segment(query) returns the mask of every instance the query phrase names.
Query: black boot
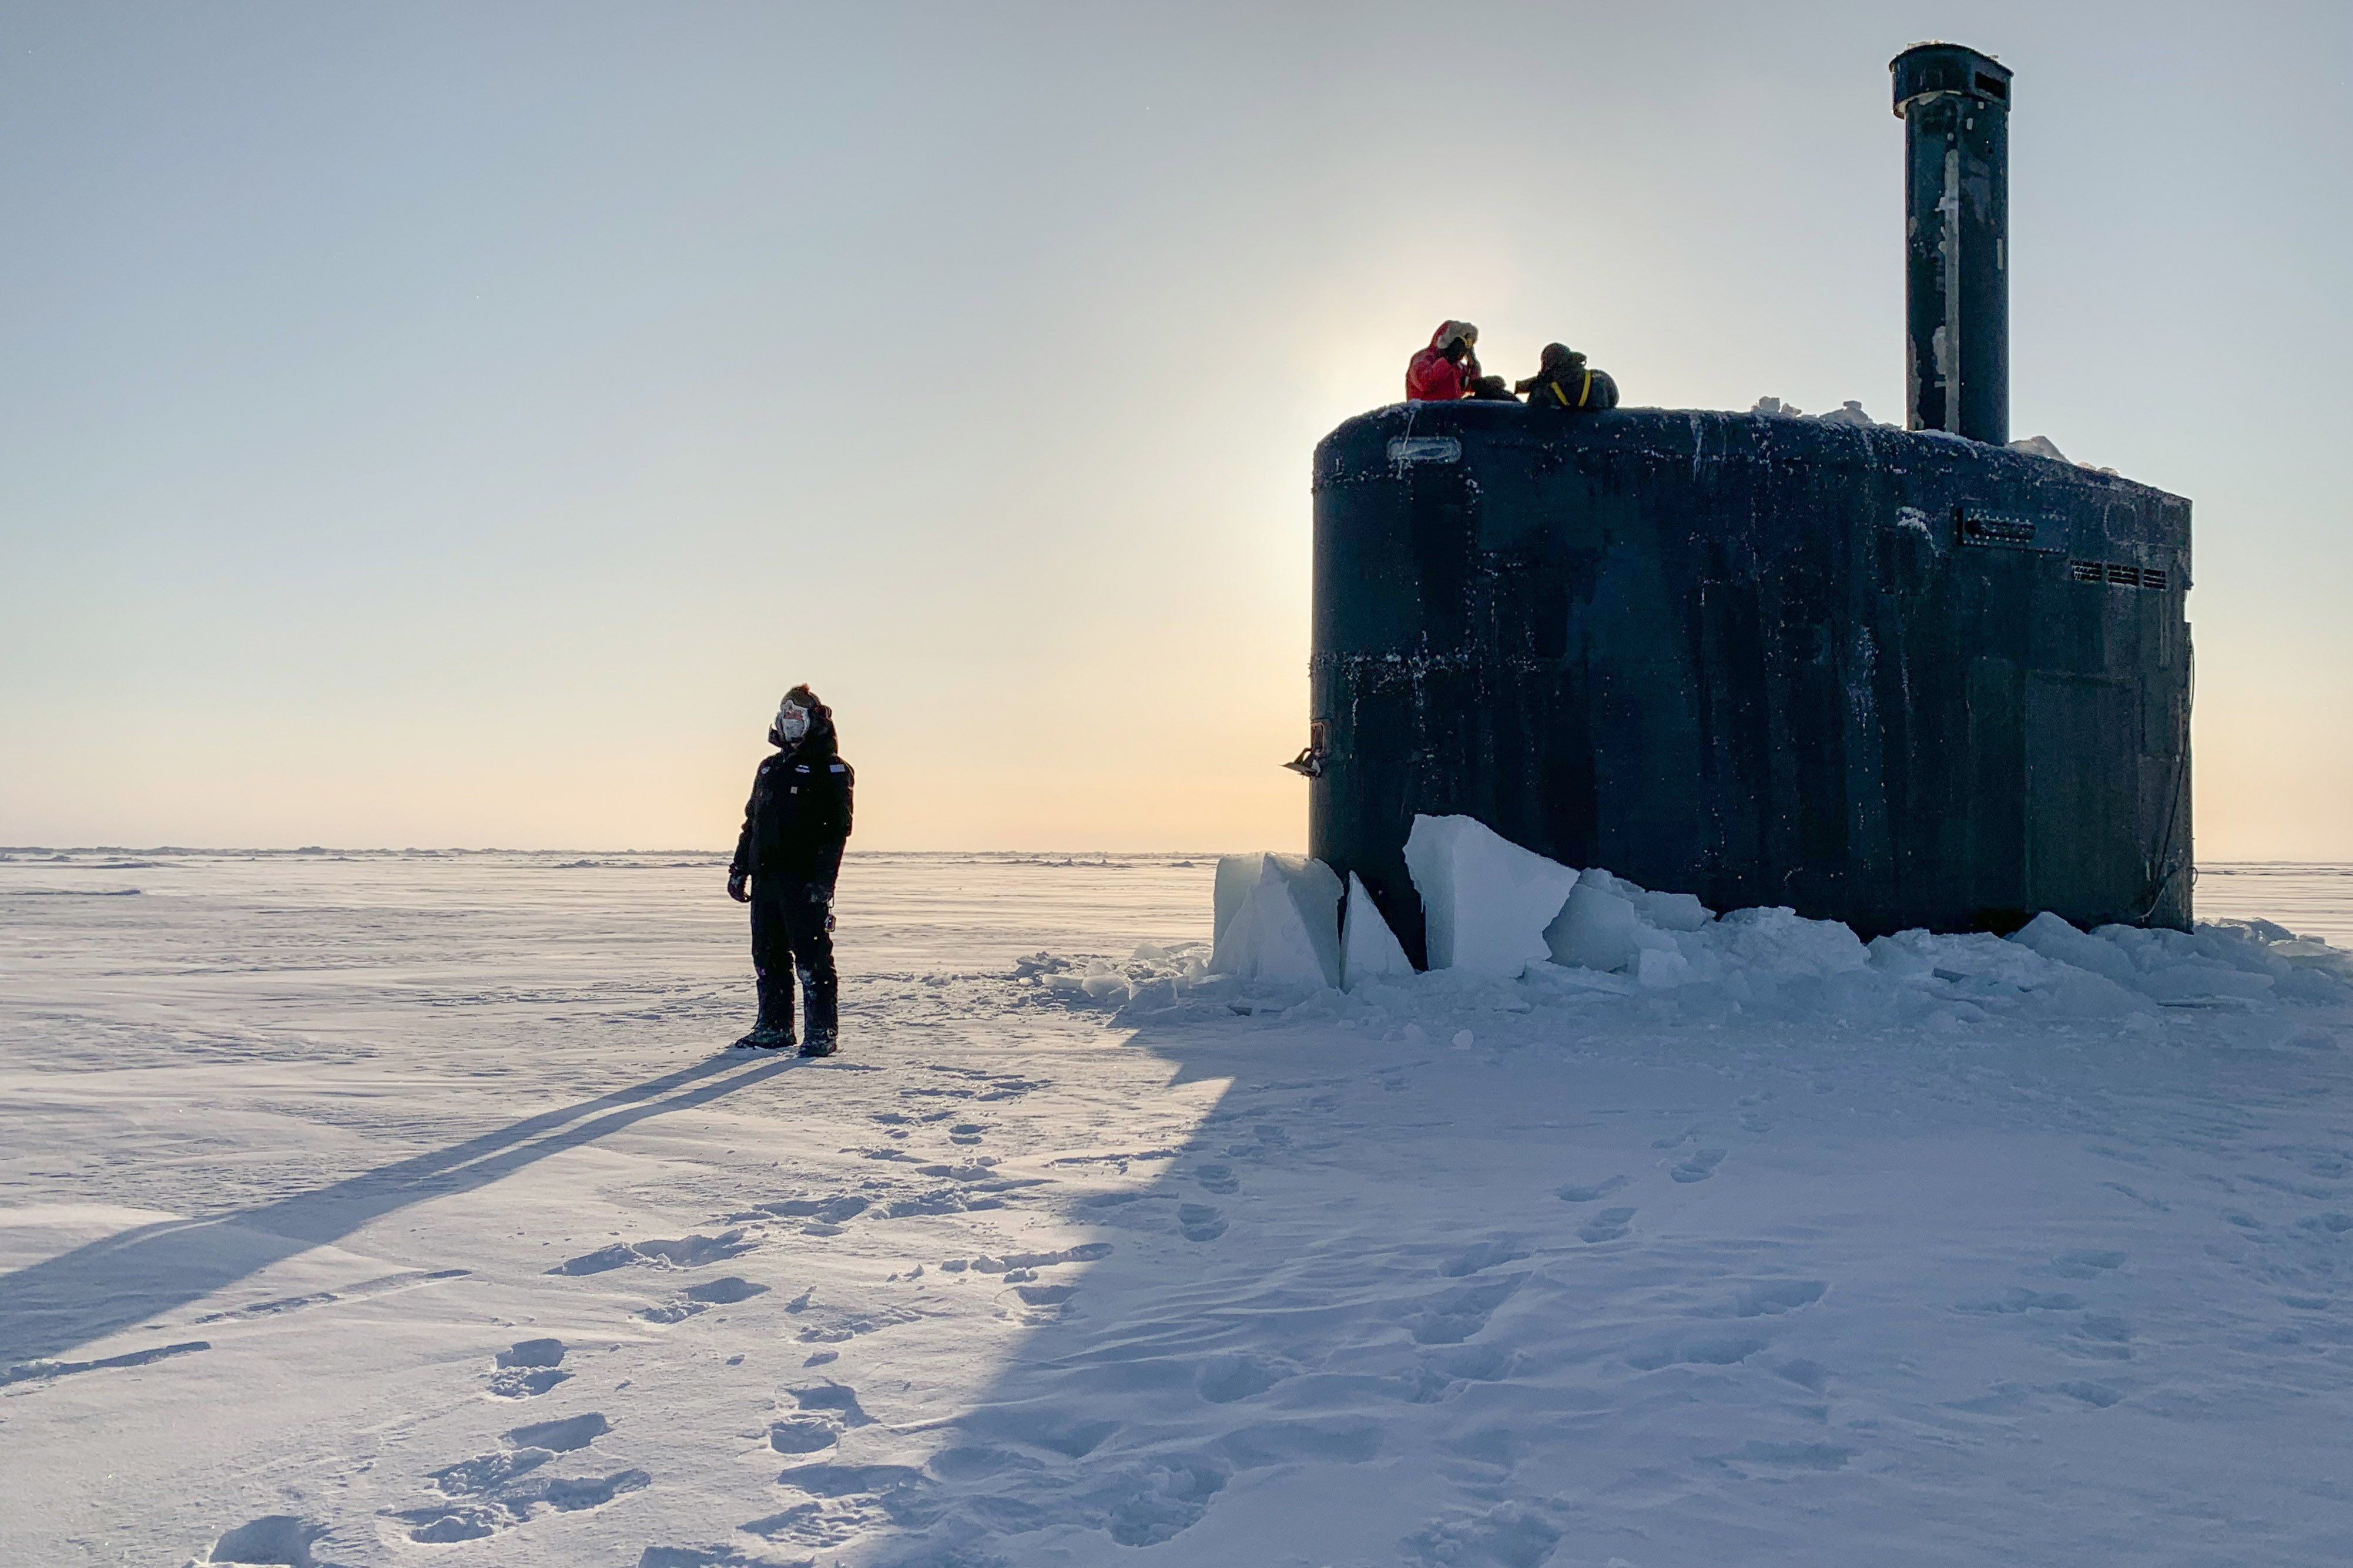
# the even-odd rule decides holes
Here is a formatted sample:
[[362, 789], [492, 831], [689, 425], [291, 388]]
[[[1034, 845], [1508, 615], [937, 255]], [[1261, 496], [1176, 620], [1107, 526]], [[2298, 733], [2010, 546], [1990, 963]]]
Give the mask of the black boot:
[[807, 1018], [807, 1041], [799, 1053], [805, 1057], [821, 1057], [832, 1055], [838, 1047], [837, 982], [832, 964], [829, 942], [826, 942], [815, 963], [797, 965]]
[[755, 953], [755, 986], [758, 1004], [757, 1021], [753, 1030], [734, 1043], [737, 1048], [790, 1048], [796, 1042], [794, 1020], [795, 968], [789, 961], [773, 963], [757, 962], [759, 955]]

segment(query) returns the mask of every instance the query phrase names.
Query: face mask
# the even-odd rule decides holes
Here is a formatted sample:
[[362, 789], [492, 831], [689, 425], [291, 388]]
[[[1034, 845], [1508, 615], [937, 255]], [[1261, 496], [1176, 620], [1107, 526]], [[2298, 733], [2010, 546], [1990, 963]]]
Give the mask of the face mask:
[[809, 715], [805, 710], [787, 704], [780, 709], [776, 728], [789, 744], [797, 744], [806, 735], [809, 727]]

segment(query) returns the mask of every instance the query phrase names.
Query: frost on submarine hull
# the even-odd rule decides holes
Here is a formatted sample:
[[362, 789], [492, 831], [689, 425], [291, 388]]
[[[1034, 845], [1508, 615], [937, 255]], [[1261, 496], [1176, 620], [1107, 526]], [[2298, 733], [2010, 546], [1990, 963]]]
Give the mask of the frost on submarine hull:
[[[1909, 928], [2009, 931], [2047, 909], [2081, 929], [2113, 921], [2186, 928], [2190, 917], [2189, 502], [2149, 487], [1968, 436], [1964, 424], [2006, 404], [1915, 374], [1908, 431], [1778, 416], [1630, 409], [1567, 417], [1507, 403], [1408, 403], [1348, 420], [1315, 451], [1310, 854], [1363, 883], [1409, 952], [1425, 959], [1423, 921], [1403, 858], [1414, 815], [1465, 814], [1567, 867], [1606, 866], [1644, 886], [1694, 893], [1716, 909], [1784, 904], [1872, 935]], [[1952, 376], [2006, 373], [2000, 310], [1965, 310], [1982, 290], [1982, 247], [2000, 261], [2000, 200], [1946, 208], [1968, 219], [1909, 281], [1915, 320], [1937, 304], [1962, 335]], [[1922, 138], [1974, 133], [1968, 114], [2007, 110], [2008, 73], [1968, 50], [1926, 45], [1895, 62], [1916, 170], [1968, 166], [1918, 155]], [[1946, 102], [1967, 87], [1973, 81], [2002, 101]]]

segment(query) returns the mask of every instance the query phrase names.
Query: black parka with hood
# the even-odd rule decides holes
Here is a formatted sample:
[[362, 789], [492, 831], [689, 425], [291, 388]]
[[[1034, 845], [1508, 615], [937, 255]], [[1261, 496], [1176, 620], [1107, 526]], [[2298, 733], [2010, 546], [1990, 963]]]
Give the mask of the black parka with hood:
[[782, 748], [758, 765], [730, 875], [806, 883], [830, 889], [836, 882], [852, 821], [853, 770], [839, 756], [831, 710], [809, 698], [810, 727], [797, 745], [787, 745], [774, 730], [768, 738]]
[[1555, 412], [1601, 412], [1618, 407], [1620, 395], [1614, 380], [1605, 372], [1589, 367], [1584, 355], [1556, 342], [1543, 349], [1538, 375], [1516, 384], [1516, 390], [1526, 395], [1529, 407]]

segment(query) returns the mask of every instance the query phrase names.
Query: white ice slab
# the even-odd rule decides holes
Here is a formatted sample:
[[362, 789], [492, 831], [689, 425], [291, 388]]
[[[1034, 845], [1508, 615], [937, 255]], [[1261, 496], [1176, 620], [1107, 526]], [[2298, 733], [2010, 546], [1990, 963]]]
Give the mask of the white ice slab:
[[1410, 976], [1414, 972], [1412, 964], [1359, 878], [1352, 871], [1347, 881], [1347, 897], [1343, 929], [1343, 983], [1350, 990], [1380, 979]]
[[1405, 848], [1406, 862], [1425, 909], [1429, 965], [1504, 977], [1517, 977], [1528, 964], [1552, 956], [1544, 934], [1575, 888], [1577, 872], [1513, 843], [1468, 816], [1416, 816]]
[[1216, 880], [1216, 938], [1209, 967], [1212, 972], [1277, 985], [1339, 986], [1342, 976], [1339, 919], [1342, 888], [1336, 875], [1320, 861], [1296, 856], [1264, 854], [1222, 858]]

